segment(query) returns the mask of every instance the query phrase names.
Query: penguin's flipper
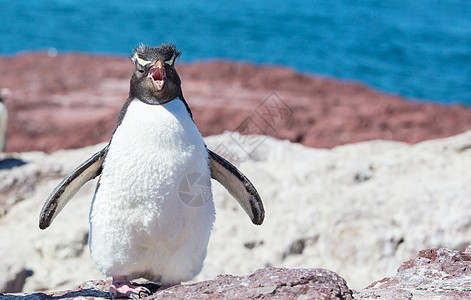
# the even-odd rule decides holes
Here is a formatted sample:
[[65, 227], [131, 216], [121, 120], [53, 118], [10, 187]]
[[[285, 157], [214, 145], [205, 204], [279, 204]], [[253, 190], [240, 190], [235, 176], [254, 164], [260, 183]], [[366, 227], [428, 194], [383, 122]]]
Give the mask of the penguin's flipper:
[[45, 203], [40, 213], [39, 224], [40, 229], [46, 229], [69, 201], [85, 183], [101, 174], [103, 161], [108, 150], [108, 145], [85, 161], [63, 180], [53, 191]]
[[265, 214], [262, 201], [256, 189], [246, 176], [240, 172], [237, 168], [219, 155], [208, 149], [210, 161], [211, 177], [221, 183], [238, 202], [249, 216], [254, 224], [261, 225], [263, 222]]

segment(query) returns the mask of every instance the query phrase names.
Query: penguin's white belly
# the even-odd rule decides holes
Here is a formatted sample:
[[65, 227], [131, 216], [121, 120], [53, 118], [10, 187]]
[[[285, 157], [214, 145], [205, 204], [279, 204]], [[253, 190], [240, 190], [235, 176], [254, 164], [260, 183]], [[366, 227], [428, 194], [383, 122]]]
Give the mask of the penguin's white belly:
[[193, 122], [182, 101], [176, 99], [163, 105], [149, 105], [135, 99], [129, 105], [121, 124], [115, 131], [104, 162], [100, 182], [94, 197], [90, 214], [90, 244], [91, 256], [101, 271], [108, 276], [125, 276], [130, 279], [142, 277], [163, 283], [177, 283], [189, 280], [200, 272], [206, 253], [215, 213], [212, 197], [208, 153], [201, 135]]

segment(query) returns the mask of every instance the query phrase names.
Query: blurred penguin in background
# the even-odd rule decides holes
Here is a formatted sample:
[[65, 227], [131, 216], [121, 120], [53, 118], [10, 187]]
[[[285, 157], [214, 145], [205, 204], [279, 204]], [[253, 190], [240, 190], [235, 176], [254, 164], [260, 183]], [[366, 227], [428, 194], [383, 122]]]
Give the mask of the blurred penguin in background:
[[4, 103], [4, 101], [6, 98], [8, 94], [8, 90], [3, 88], [4, 89], [0, 89], [0, 151], [4, 151], [6, 147], [6, 130], [8, 114], [7, 113], [7, 109]]

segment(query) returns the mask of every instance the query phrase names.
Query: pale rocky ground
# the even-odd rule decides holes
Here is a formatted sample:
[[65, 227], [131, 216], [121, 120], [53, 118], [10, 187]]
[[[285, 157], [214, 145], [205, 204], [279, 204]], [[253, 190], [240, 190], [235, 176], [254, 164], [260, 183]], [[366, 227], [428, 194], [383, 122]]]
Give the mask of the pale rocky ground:
[[[302, 145], [263, 136], [242, 137], [235, 133], [227, 132], [221, 135], [206, 137], [208, 147], [230, 158], [253, 181], [264, 201], [267, 216], [262, 226], [253, 225], [237, 203], [219, 184], [213, 181], [213, 190], [217, 214], [204, 269], [195, 280], [213, 279], [219, 274], [245, 275], [267, 266], [298, 268], [327, 268], [345, 278], [350, 289], [361, 289], [373, 282], [395, 274], [401, 263], [417, 255], [419, 250], [440, 247], [464, 250], [469, 243], [471, 235], [471, 176], [469, 169], [471, 162], [471, 132], [444, 139], [427, 141], [412, 146], [404, 143], [387, 141], [373, 141], [339, 146], [330, 150], [308, 148]], [[95, 267], [88, 254], [88, 213], [96, 182], [92, 182], [83, 187], [46, 231], [38, 229], [38, 215], [45, 200], [61, 179], [80, 163], [104, 145], [100, 144], [82, 149], [58, 151], [50, 155], [36, 152], [3, 155], [19, 158], [30, 163], [17, 168], [0, 170], [0, 203], [4, 204], [4, 216], [0, 218], [0, 270], [10, 270], [0, 275], [0, 288], [2, 279], [22, 270], [29, 270], [23, 290], [28, 292], [50, 290], [70, 289], [87, 280], [104, 278]]]

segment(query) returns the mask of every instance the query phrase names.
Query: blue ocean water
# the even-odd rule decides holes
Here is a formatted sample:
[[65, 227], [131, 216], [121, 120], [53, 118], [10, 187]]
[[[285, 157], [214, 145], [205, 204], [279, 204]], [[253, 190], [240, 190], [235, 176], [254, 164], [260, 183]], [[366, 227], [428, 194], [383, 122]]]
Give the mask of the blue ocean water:
[[230, 2], [216, 1], [126, 1], [122, 0], [106, 1], [39, 0], [23, 1], [0, 0], [0, 54], [5, 55], [17, 53], [22, 51], [56, 49], [60, 52], [81, 52], [126, 55], [140, 42], [155, 45], [172, 40], [183, 52], [182, 61], [221, 58], [253, 62], [285, 65], [300, 71], [349, 80], [361, 81], [380, 90], [400, 94], [406, 97], [448, 103], [460, 102], [471, 105], [471, 2], [463, 0], [398, 0], [280, 1], [252, 1], [246, 0]]

